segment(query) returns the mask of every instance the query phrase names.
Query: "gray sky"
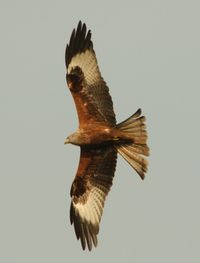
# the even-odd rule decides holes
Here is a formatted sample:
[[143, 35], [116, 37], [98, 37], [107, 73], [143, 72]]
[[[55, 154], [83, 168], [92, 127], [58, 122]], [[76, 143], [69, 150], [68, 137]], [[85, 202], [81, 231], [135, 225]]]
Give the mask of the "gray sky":
[[[1, 76], [0, 81], [0, 118], [1, 122], [0, 151], [1, 156], [0, 175], [0, 205], [1, 209], [0, 240], [0, 262], [8, 263], [57, 262], [101, 262], [108, 259], [112, 262], [134, 262], [141, 263], [152, 262], [173, 263], [200, 262], [199, 248], [200, 240], [199, 182], [199, 138], [200, 130], [199, 117], [200, 113], [199, 98], [200, 79], [199, 74], [200, 64], [199, 1], [160, 1], [156, 0], [120, 1], [44, 1], [1, 1], [0, 16], [1, 48], [0, 53]], [[141, 107], [147, 119], [151, 151], [149, 171], [146, 180], [142, 181], [127, 163], [119, 157], [113, 187], [107, 199], [100, 228], [98, 248], [90, 252], [83, 252], [69, 220], [70, 197], [69, 192], [79, 159], [79, 147], [63, 145], [65, 137], [77, 128], [78, 122], [74, 104], [65, 82], [64, 50], [72, 30], [81, 18], [93, 32], [92, 37], [102, 75], [109, 85], [118, 121], [122, 121]]]

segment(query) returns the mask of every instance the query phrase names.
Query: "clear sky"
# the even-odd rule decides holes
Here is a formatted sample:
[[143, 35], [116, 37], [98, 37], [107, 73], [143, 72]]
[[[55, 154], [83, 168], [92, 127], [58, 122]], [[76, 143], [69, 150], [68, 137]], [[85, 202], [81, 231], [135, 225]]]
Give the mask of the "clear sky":
[[[178, 263], [200, 263], [200, 230], [199, 191], [200, 177], [199, 173], [200, 95], [200, 36], [199, 32], [200, 18], [199, 14], [200, 2], [175, 0], [102, 1], [37, 1], [0, 1], [0, 30], [1, 34], [0, 63], [1, 74], [0, 81], [0, 153], [1, 157], [0, 176], [0, 263], [37, 263], [96, 262]], [[127, 163], [119, 156], [113, 187], [107, 199], [100, 228], [98, 248], [90, 252], [83, 252], [69, 220], [70, 197], [69, 193], [72, 181], [75, 175], [79, 159], [79, 148], [71, 145], [64, 146], [64, 138], [77, 129], [78, 122], [74, 104], [65, 82], [64, 51], [72, 30], [80, 19], [92, 30], [92, 37], [102, 75], [110, 88], [118, 121], [122, 121], [141, 107], [147, 121], [151, 151], [149, 170], [146, 178], [143, 182]]]

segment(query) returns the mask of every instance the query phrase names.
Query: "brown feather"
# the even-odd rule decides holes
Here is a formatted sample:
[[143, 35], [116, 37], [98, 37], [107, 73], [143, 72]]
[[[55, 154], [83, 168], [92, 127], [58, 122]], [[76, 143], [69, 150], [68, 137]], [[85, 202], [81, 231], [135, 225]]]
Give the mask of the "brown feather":
[[86, 122], [90, 119], [90, 122], [95, 121], [107, 122], [113, 126], [116, 124], [115, 114], [113, 108], [113, 103], [107, 86], [101, 75], [97, 62], [91, 39], [91, 32], [86, 30], [86, 25], [79, 22], [76, 30], [73, 30], [70, 40], [69, 45], [67, 45], [65, 54], [65, 58], [67, 70], [67, 82], [75, 102], [78, 114], [80, 127]]
[[130, 139], [130, 143], [119, 144], [115, 146], [117, 150], [121, 155], [136, 171], [140, 176], [143, 180], [144, 179], [148, 164], [147, 160], [143, 157], [143, 155], [148, 156], [149, 154], [149, 149], [147, 145], [146, 146], [147, 140], [147, 135], [146, 126], [144, 122], [146, 120], [144, 116], [140, 116], [142, 112], [141, 112], [140, 108], [138, 111], [126, 120], [116, 126], [123, 132], [123, 135]]
[[99, 149], [84, 149], [82, 146], [79, 167], [71, 189], [71, 194], [72, 200], [70, 212], [70, 221], [74, 226], [77, 239], [81, 239], [82, 248], [85, 249], [87, 243], [87, 246], [90, 251], [92, 248], [92, 243], [95, 247], [97, 244], [97, 236], [99, 229], [99, 225], [101, 218], [103, 210], [105, 199], [112, 185], [116, 164], [117, 152], [113, 147], [106, 147]]

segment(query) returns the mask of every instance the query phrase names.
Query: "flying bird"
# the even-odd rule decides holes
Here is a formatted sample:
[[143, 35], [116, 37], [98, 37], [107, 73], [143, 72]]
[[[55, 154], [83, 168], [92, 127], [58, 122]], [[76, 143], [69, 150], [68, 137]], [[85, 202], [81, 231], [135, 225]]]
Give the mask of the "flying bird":
[[138, 109], [132, 116], [117, 125], [112, 101], [107, 84], [101, 76], [91, 38], [91, 31], [87, 29], [85, 24], [80, 21], [76, 29], [72, 31], [70, 40], [66, 47], [65, 58], [67, 72], [66, 75], [67, 84], [72, 95], [76, 106], [79, 122], [79, 127], [77, 131], [66, 138], [65, 144], [70, 143], [80, 147], [80, 157], [78, 169], [74, 180], [71, 187], [71, 199], [70, 218], [71, 224], [74, 224], [75, 233], [78, 240], [80, 239], [83, 250], [87, 247], [90, 251], [93, 246], [97, 247], [97, 238], [104, 205], [106, 197], [111, 188], [116, 166], [117, 152], [130, 164], [143, 180], [147, 171], [147, 161], [144, 157], [149, 155], [149, 149], [147, 145], [147, 133], [145, 123], [145, 117], [141, 115], [141, 109]]

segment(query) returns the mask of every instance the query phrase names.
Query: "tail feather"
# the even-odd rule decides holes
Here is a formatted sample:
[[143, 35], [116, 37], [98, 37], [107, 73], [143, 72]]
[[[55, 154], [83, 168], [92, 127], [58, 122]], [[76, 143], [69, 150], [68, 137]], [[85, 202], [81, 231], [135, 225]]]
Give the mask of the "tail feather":
[[141, 112], [141, 109], [138, 109], [134, 114], [129, 117], [129, 118], [122, 122], [117, 125], [119, 129], [120, 128], [123, 128], [124, 124], [127, 124], [124, 126], [126, 126], [131, 123], [132, 123], [132, 119], [134, 119], [138, 118], [141, 114], [142, 110]]
[[127, 145], [130, 151], [132, 152], [146, 156], [149, 156], [149, 147], [146, 145], [133, 144], [129, 144]]
[[147, 160], [143, 157], [149, 155], [149, 148], [147, 145], [147, 134], [145, 122], [145, 118], [144, 116], [140, 116], [142, 112], [141, 113], [141, 109], [139, 109], [139, 110], [126, 120], [117, 125], [117, 129], [118, 127], [122, 132], [123, 130], [124, 135], [128, 136], [132, 141], [131, 143], [121, 144], [119, 144], [115, 146], [117, 150], [121, 155], [136, 171], [140, 176], [143, 180], [144, 179], [148, 164]]
[[146, 159], [142, 157], [137, 153], [133, 152], [133, 150], [127, 145], [122, 145], [118, 147], [117, 148], [118, 151], [124, 159], [133, 167], [143, 180], [145, 178], [145, 174], [147, 171], [147, 169], [148, 163]]
[[[133, 124], [136, 126], [131, 125], [133, 126], [129, 125], [125, 127], [122, 126], [120, 129], [128, 132], [129, 130], [133, 131], [134, 129], [134, 132], [140, 131], [144, 131], [146, 128], [146, 126], [143, 122], [140, 126], [140, 123], [137, 122]], [[144, 120], [145, 122], [145, 119]]]

